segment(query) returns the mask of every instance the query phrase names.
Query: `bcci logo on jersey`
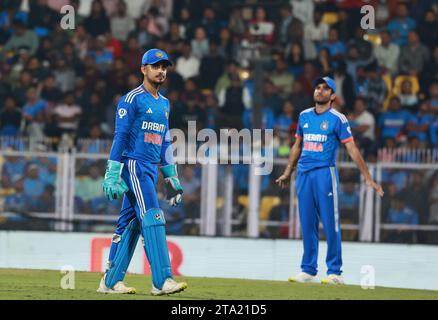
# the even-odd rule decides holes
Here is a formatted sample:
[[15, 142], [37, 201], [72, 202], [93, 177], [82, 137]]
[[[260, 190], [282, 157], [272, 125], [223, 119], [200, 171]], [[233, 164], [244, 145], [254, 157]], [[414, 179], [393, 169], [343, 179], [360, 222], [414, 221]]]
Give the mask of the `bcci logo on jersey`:
[[329, 125], [328, 121], [323, 121], [320, 126], [320, 129], [324, 131], [328, 130]]
[[119, 118], [121, 119], [125, 116], [127, 115], [127, 110], [123, 108], [120, 108], [118, 111]]

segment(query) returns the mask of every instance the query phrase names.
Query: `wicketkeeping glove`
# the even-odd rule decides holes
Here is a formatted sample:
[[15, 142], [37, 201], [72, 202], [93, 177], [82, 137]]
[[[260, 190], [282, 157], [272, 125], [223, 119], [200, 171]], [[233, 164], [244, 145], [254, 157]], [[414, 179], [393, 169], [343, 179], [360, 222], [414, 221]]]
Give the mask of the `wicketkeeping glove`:
[[180, 203], [181, 203], [182, 199], [183, 190], [177, 175], [177, 170], [175, 164], [171, 164], [170, 165], [162, 166], [160, 170], [163, 175], [166, 186], [167, 199], [170, 205], [175, 206]]
[[117, 199], [122, 197], [124, 193], [128, 191], [129, 189], [125, 182], [120, 176], [123, 168], [123, 164], [117, 161], [108, 160], [105, 174], [104, 182], [102, 183], [103, 191], [106, 196], [109, 200]]

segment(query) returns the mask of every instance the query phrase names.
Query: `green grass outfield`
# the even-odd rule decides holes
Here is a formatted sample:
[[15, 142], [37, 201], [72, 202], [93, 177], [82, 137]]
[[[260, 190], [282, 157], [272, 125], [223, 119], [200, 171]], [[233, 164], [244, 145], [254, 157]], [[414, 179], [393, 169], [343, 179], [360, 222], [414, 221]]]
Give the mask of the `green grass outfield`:
[[100, 294], [96, 292], [102, 273], [80, 272], [75, 272], [75, 290], [62, 290], [60, 286], [62, 275], [59, 271], [14, 269], [0, 269], [0, 300], [11, 299], [24, 299], [28, 300], [39, 299], [88, 300], [104, 299], [129, 300], [137, 299], [144, 300], [154, 299], [185, 300], [208, 300], [213, 299], [236, 300], [287, 300], [304, 299], [308, 300], [319, 299], [353, 299], [357, 300], [368, 299], [438, 299], [438, 291], [402, 289], [394, 288], [377, 287], [373, 290], [365, 290], [357, 286], [348, 285], [342, 286], [333, 286], [317, 284], [297, 284], [284, 281], [272, 281], [191, 277], [175, 277], [180, 281], [187, 281], [189, 287], [183, 292], [168, 296], [155, 297], [150, 295], [151, 281], [150, 276], [128, 274], [125, 280], [128, 285], [137, 287], [137, 295], [120, 295]]

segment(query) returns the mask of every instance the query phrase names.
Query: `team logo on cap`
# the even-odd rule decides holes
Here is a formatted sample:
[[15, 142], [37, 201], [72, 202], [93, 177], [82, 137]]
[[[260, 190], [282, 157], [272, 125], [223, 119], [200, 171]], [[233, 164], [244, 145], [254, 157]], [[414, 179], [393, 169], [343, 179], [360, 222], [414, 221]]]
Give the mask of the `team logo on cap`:
[[163, 57], [163, 53], [159, 51], [155, 53], [155, 56], [159, 58], [162, 58]]
[[320, 129], [325, 131], [326, 130], [327, 130], [329, 125], [328, 121], [323, 121], [320, 126]]

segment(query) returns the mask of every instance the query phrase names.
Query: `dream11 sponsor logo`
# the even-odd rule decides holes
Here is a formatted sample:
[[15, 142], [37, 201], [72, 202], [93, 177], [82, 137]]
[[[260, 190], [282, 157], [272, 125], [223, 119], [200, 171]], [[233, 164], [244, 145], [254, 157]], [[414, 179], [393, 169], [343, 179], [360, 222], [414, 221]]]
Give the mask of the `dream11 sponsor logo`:
[[190, 164], [194, 164], [198, 163], [203, 165], [208, 164], [255, 164], [254, 174], [258, 175], [270, 175], [273, 169], [273, 149], [274, 141], [272, 129], [242, 129], [238, 131], [237, 129], [219, 129], [219, 139], [216, 131], [208, 128], [204, 128], [198, 131], [196, 127], [196, 121], [188, 121], [187, 138], [185, 131], [178, 129], [170, 129], [170, 138], [173, 147], [168, 149], [165, 156], [169, 163], [171, 159], [176, 158], [178, 163]]
[[[103, 262], [105, 258], [106, 260], [105, 250], [110, 248], [112, 239], [109, 237], [96, 237], [91, 240], [90, 272], [103, 272]], [[172, 270], [173, 274], [177, 276], [181, 276], [180, 268], [182, 264], [183, 260], [183, 252], [180, 246], [173, 242], [168, 240], [166, 245], [168, 246], [171, 263]], [[143, 274], [147, 275], [151, 275], [151, 271], [150, 266], [147, 260], [148, 259], [143, 251]]]

